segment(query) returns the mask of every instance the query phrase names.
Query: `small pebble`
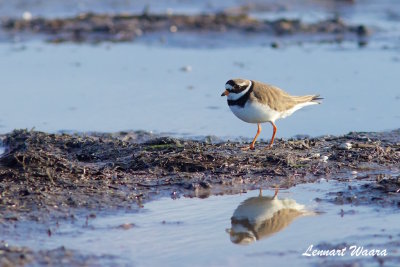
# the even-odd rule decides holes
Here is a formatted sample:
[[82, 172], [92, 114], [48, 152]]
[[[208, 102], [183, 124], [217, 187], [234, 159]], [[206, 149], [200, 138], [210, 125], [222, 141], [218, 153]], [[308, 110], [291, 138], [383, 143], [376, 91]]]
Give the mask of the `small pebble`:
[[328, 162], [326, 161], [330, 158], [327, 156], [322, 156], [321, 159], [322, 162]]
[[352, 144], [348, 142], [340, 144], [338, 148], [342, 150], [348, 150], [352, 148]]
[[311, 157], [315, 159], [317, 159], [321, 157], [319, 153], [315, 153], [314, 155], [313, 153]]
[[138, 28], [134, 30], [136, 36], [142, 36], [143, 35], [143, 31], [139, 28]]
[[119, 225], [117, 228], [119, 229], [128, 230], [134, 227], [135, 225], [132, 223], [126, 223]]
[[191, 72], [192, 71], [192, 67], [189, 65], [185, 66], [180, 69], [185, 72]]
[[271, 45], [272, 48], [279, 48], [279, 43], [276, 42], [272, 42]]
[[32, 18], [32, 14], [30, 12], [26, 11], [22, 14], [22, 16], [23, 20], [28, 21], [30, 21]]

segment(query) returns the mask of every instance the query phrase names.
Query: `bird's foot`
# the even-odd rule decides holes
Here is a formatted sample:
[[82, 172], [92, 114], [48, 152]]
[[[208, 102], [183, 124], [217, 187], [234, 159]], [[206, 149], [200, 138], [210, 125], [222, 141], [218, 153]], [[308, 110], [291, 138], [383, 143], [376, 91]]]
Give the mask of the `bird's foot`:
[[273, 144], [275, 143], [271, 142], [270, 142], [268, 146], [266, 146], [266, 149], [272, 149], [273, 148]]
[[255, 149], [254, 145], [249, 145], [251, 146], [248, 146], [241, 148], [242, 151], [255, 150]]

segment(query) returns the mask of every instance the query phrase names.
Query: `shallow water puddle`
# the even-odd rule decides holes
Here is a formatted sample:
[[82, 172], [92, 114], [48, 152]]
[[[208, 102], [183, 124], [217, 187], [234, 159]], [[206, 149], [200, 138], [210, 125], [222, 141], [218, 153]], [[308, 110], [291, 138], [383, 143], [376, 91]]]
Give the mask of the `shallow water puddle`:
[[[350, 257], [349, 246], [355, 245], [370, 249], [386, 249], [389, 257], [400, 256], [396, 246], [399, 240], [398, 212], [388, 208], [382, 209], [367, 206], [335, 205], [325, 201], [315, 201], [316, 198], [326, 199], [328, 192], [344, 190], [350, 183], [324, 182], [300, 185], [287, 190], [281, 190], [276, 199], [272, 198], [274, 191], [264, 189], [262, 197], [257, 190], [238, 195], [213, 196], [206, 199], [184, 198], [175, 200], [166, 198], [146, 204], [138, 213], [98, 214], [86, 224], [83, 218], [76, 220], [75, 223], [63, 222], [57, 227], [51, 227], [52, 233], [50, 237], [45, 229], [38, 231], [34, 223], [17, 225], [17, 232], [11, 229], [2, 239], [13, 245], [24, 245], [36, 250], [57, 248], [61, 245], [87, 255], [112, 256], [116, 265], [134, 264], [136, 266], [163, 266], [167, 263], [172, 266], [241, 266], [248, 264], [264, 265], [267, 261], [269, 266], [292, 266], [291, 262], [296, 260], [296, 266], [307, 266], [320, 263], [325, 260], [345, 261], [352, 260], [363, 260], [363, 264], [375, 265], [377, 260], [370, 257]], [[343, 243], [347, 250], [346, 257], [335, 257], [323, 258], [301, 256], [311, 244], [320, 249], [332, 249]]]
[[[278, 122], [278, 137], [290, 137], [300, 133], [315, 136], [327, 134], [342, 134], [352, 131], [378, 131], [391, 129], [400, 123], [399, 104], [399, 93], [393, 82], [398, 80], [399, 63], [395, 59], [398, 54], [397, 50], [385, 50], [378, 48], [357, 49], [354, 45], [330, 46], [306, 45], [302, 47], [291, 47], [275, 50], [268, 47], [259, 47], [208, 49], [186, 49], [169, 47], [147, 46], [139, 44], [105, 44], [97, 46], [67, 44], [58, 46], [36, 42], [28, 42], [22, 45], [0, 44], [0, 54], [4, 56], [0, 62], [0, 71], [8, 74], [2, 78], [3, 89], [2, 98], [15, 101], [4, 101], [0, 107], [2, 118], [0, 133], [9, 132], [17, 128], [26, 128], [53, 132], [63, 130], [114, 132], [127, 129], [154, 131], [161, 133], [195, 136], [200, 135], [211, 135], [233, 137], [243, 136], [253, 138], [256, 126], [241, 122], [230, 111], [225, 99], [220, 96], [226, 81], [233, 77], [246, 77], [275, 84], [295, 95], [318, 93], [325, 98], [322, 105], [304, 108], [286, 119]], [[260, 138], [268, 140], [271, 134], [271, 125], [265, 124]], [[386, 95], [385, 101], [375, 101]], [[375, 74], [378, 67], [382, 75]], [[307, 68], [303, 67], [305, 61], [309, 63]], [[186, 66], [192, 71], [184, 71]]]

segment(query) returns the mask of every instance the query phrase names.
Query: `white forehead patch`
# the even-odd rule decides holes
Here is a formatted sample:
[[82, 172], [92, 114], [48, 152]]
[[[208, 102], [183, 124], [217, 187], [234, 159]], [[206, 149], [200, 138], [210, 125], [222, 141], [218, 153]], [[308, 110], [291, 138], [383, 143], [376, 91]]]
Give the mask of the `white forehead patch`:
[[229, 84], [225, 84], [225, 89], [229, 90], [234, 88]]
[[[240, 98], [241, 97], [246, 94], [251, 87], [252, 86], [252, 82], [250, 81], [249, 80], [249, 84], [246, 88], [246, 89], [239, 93], [233, 93], [235, 92], [228, 93], [230, 94], [226, 97], [230, 100], [236, 100]], [[226, 89], [228, 89], [227, 86]]]

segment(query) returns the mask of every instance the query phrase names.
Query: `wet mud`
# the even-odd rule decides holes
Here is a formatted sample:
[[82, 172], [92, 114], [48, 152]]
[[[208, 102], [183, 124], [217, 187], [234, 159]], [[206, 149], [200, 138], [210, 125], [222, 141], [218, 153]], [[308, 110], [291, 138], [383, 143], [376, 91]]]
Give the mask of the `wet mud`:
[[356, 206], [359, 205], [369, 205], [373, 204], [382, 207], [391, 207], [400, 208], [400, 175], [392, 175], [376, 174], [374, 175], [362, 175], [355, 179], [362, 180], [371, 180], [371, 178], [376, 181], [374, 183], [370, 183], [353, 185], [349, 185], [347, 189], [342, 191], [329, 193], [325, 200], [340, 205], [348, 204]]
[[173, 34], [179, 32], [191, 33], [232, 32], [259, 34], [270, 36], [292, 36], [301, 35], [307, 39], [319, 41], [326, 41], [327, 36], [334, 40], [355, 40], [359, 42], [366, 42], [365, 38], [372, 32], [367, 26], [362, 24], [354, 25], [345, 23], [341, 18], [337, 17], [312, 23], [308, 23], [297, 19], [289, 19], [283, 18], [275, 20], [263, 20], [249, 16], [246, 9], [239, 8], [217, 13], [194, 15], [160, 14], [151, 14], [146, 11], [139, 15], [126, 14], [112, 15], [89, 13], [81, 14], [75, 17], [50, 19], [40, 17], [20, 19], [10, 18], [4, 18], [1, 23], [1, 27], [7, 32], [13, 34], [21, 33], [44, 34], [49, 37], [49, 42], [94, 42], [109, 41], [116, 42], [131, 41], [149, 33], [157, 32]]
[[5, 216], [2, 220], [11, 220], [25, 214], [34, 215], [37, 211], [41, 216], [43, 211], [52, 211], [62, 214], [73, 208], [99, 209], [104, 208], [135, 207], [145, 200], [151, 199], [154, 194], [178, 197], [182, 195], [204, 197], [212, 194], [233, 193], [262, 186], [287, 188], [300, 183], [312, 182], [320, 178], [335, 179], [350, 179], [355, 175], [356, 179], [376, 180], [378, 185], [362, 190], [374, 190], [384, 195], [395, 194], [399, 185], [398, 179], [385, 179], [385, 174], [399, 167], [400, 157], [400, 141], [391, 136], [397, 136], [398, 130], [384, 134], [354, 133], [338, 137], [325, 137], [306, 139], [277, 140], [272, 149], [266, 149], [267, 143], [257, 143], [254, 151], [241, 151], [247, 144], [235, 142], [212, 143], [212, 138], [207, 138], [203, 141], [196, 141], [154, 136], [141, 132], [128, 132], [112, 134], [51, 134], [35, 131], [17, 130], [2, 137], [6, 150], [0, 160], [0, 208]]
[[81, 255], [76, 251], [68, 249], [62, 246], [56, 249], [50, 250], [46, 250], [34, 251], [29, 248], [25, 247], [12, 246], [3, 241], [0, 241], [0, 266], [6, 267], [17, 266], [23, 266], [33, 264], [36, 266], [94, 266], [100, 264], [100, 259], [102, 264], [106, 264], [108, 260], [114, 259], [110, 257], [105, 256], [99, 257], [92, 255]]
[[[197, 141], [156, 136], [145, 132], [122, 132], [110, 134], [97, 133], [89, 134], [50, 134], [36, 131], [16, 130], [0, 137], [5, 147], [5, 152], [0, 159], [0, 228], [9, 231], [17, 222], [32, 221], [46, 223], [62, 221], [73, 221], [76, 214], [83, 215], [89, 220], [96, 217], [96, 212], [126, 209], [134, 211], [140, 208], [144, 202], [164, 196], [173, 198], [186, 197], [206, 197], [217, 194], [231, 194], [243, 192], [249, 189], [281, 187], [287, 188], [303, 183], [311, 183], [321, 179], [370, 181], [368, 183], [350, 186], [345, 190], [330, 193], [323, 199], [315, 199], [342, 205], [346, 204], [383, 206], [397, 209], [400, 205], [399, 191], [400, 185], [399, 169], [400, 157], [400, 130], [382, 133], [350, 133], [344, 136], [277, 140], [273, 149], [266, 149], [267, 142], [256, 143], [256, 150], [242, 151], [247, 143], [214, 141], [212, 137]], [[62, 247], [55, 250], [37, 251], [22, 247], [11, 247], [3, 242], [0, 246], [0, 263], [4, 266], [22, 265], [33, 262], [39, 264], [58, 264], [57, 260], [76, 266], [96, 264], [96, 256], [82, 256], [77, 252], [68, 250]], [[101, 262], [106, 260], [102, 255]]]

